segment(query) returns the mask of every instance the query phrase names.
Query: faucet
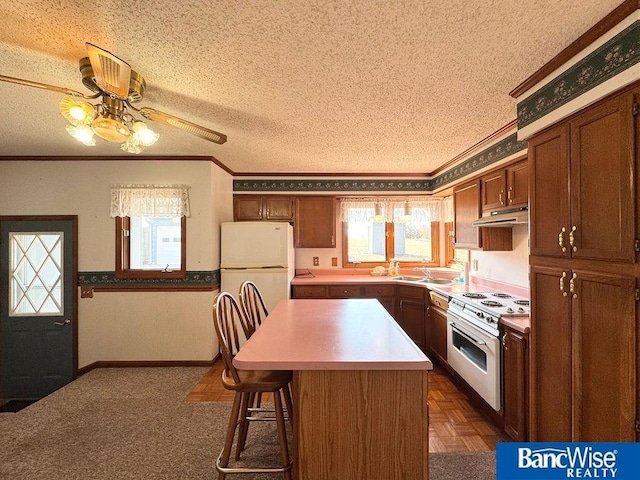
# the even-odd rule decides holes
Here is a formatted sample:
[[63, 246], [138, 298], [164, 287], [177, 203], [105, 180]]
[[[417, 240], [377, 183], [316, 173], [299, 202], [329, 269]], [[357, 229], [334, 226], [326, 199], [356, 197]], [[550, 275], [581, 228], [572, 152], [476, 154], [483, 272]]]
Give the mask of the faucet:
[[432, 277], [430, 268], [424, 267], [415, 267], [414, 270], [422, 272], [425, 276], [426, 279], [431, 279]]

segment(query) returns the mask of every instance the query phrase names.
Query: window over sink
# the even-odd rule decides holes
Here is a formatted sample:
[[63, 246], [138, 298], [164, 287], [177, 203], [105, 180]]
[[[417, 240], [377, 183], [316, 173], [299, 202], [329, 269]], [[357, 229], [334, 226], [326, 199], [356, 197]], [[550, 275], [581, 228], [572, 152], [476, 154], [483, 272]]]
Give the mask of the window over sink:
[[397, 199], [384, 201], [370, 199], [366, 201], [346, 201], [341, 206], [341, 216], [343, 224], [343, 264], [347, 267], [361, 266], [369, 268], [386, 264], [393, 258], [404, 266], [426, 266], [439, 264], [439, 244], [440, 228], [432, 207], [407, 200]]

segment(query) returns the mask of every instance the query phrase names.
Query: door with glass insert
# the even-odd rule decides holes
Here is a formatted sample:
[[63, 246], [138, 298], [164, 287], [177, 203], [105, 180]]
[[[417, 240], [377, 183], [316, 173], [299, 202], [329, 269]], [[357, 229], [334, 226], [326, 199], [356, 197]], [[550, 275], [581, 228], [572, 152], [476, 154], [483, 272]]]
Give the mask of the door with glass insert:
[[77, 366], [76, 352], [77, 316], [76, 296], [77, 256], [75, 248], [77, 217], [23, 217], [19, 220], [0, 220], [0, 398], [40, 398], [58, 389], [72, 380]]

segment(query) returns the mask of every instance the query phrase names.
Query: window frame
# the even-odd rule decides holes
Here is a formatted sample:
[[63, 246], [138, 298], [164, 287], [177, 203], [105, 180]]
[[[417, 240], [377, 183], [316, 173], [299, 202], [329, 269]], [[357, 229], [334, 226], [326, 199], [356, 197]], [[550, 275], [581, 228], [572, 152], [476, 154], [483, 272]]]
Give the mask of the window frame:
[[[348, 222], [342, 222], [342, 260], [343, 268], [366, 268], [370, 269], [379, 266], [387, 266], [393, 255], [389, 256], [390, 252], [394, 252], [394, 228], [395, 226], [393, 222], [389, 223], [385, 222], [385, 252], [386, 260], [381, 262], [368, 262], [354, 263], [348, 261]], [[399, 260], [400, 267], [436, 267], [440, 266], [440, 222], [436, 221], [431, 221], [431, 241], [432, 257], [431, 262], [411, 262]]]
[[115, 233], [116, 239], [115, 278], [130, 279], [182, 279], [186, 278], [186, 216], [181, 216], [181, 265], [179, 270], [174, 269], [170, 272], [166, 272], [161, 270], [130, 269], [130, 236], [124, 233], [130, 229], [130, 223], [131, 219], [128, 217], [115, 217]]

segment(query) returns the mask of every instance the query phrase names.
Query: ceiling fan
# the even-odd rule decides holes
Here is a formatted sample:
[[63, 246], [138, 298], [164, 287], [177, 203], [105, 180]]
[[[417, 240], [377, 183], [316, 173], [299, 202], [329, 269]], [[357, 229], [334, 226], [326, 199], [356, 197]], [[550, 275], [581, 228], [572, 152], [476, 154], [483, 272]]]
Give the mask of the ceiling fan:
[[[216, 144], [224, 144], [227, 139], [226, 135], [169, 114], [148, 107], [136, 108], [133, 104], [142, 100], [146, 87], [144, 78], [132, 69], [130, 65], [109, 52], [90, 43], [86, 43], [88, 56], [80, 59], [79, 66], [84, 86], [93, 92], [92, 95], [65, 88], [2, 75], [0, 81], [8, 82], [57, 92], [67, 95], [60, 101], [60, 111], [71, 124], [66, 126], [69, 134], [86, 145], [95, 146], [94, 134], [106, 140], [121, 143], [122, 150], [131, 153], [139, 153], [157, 141], [159, 135], [148, 128], [144, 122], [134, 117], [134, 113], [140, 115], [146, 119], [180, 129]], [[88, 100], [100, 99], [98, 105], [72, 98], [77, 97]]]

